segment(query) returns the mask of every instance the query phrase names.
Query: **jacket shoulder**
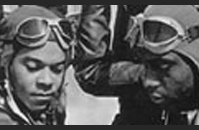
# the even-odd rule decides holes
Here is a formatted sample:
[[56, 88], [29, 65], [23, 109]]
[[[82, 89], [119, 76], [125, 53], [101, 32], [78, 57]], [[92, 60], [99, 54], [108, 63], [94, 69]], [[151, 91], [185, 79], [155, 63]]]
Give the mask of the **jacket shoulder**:
[[7, 114], [5, 110], [4, 112], [4, 110], [0, 108], [0, 125], [17, 125], [18, 124], [15, 120], [14, 121], [8, 113]]

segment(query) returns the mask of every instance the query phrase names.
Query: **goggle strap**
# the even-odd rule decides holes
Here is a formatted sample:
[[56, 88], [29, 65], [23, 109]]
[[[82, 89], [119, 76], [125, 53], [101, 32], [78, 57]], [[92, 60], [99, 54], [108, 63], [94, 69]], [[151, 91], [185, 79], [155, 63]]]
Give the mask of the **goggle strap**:
[[75, 59], [75, 49], [76, 41], [74, 39], [71, 43], [71, 58], [74, 59]]
[[131, 20], [130, 23], [131, 21], [130, 25], [132, 25], [130, 28], [130, 29], [127, 34], [125, 38], [125, 39], [129, 39], [127, 38], [131, 37], [132, 32], [135, 30], [136, 27], [137, 29], [138, 25], [137, 21], [135, 17], [131, 17], [130, 20]]
[[54, 28], [52, 28], [52, 29], [59, 41], [59, 43], [64, 50], [68, 50], [69, 48], [69, 46], [63, 39], [59, 34], [58, 30]]
[[70, 38], [72, 37], [68, 36], [68, 34], [65, 34], [62, 29], [59, 25], [51, 25], [51, 28], [57, 28], [59, 32], [59, 33], [63, 34], [63, 36], [70, 40], [72, 39]]
[[138, 41], [140, 37], [140, 27], [137, 23], [137, 21], [134, 21], [133, 27], [131, 27], [131, 28], [128, 32], [125, 38], [125, 40], [130, 42], [131, 43], [131, 47], [132, 47], [136, 44], [134, 43], [139, 43], [139, 41]]

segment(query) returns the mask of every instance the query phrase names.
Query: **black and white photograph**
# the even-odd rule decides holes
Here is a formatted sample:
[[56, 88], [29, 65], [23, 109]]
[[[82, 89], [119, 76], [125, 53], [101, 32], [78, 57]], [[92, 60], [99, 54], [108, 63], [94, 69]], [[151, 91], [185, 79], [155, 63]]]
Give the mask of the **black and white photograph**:
[[199, 125], [199, 5], [0, 5], [0, 125]]

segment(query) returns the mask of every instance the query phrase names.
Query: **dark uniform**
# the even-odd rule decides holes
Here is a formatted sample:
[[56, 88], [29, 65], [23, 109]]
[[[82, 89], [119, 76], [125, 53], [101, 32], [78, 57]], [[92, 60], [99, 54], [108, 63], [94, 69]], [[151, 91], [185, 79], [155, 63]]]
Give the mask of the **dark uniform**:
[[[110, 37], [111, 33], [109, 29], [110, 15], [110, 6], [94, 5], [84, 7], [81, 24], [80, 25], [78, 37], [79, 39], [78, 45], [76, 48], [76, 61], [75, 65], [76, 73], [76, 77], [82, 89], [91, 94], [98, 96], [114, 96], [119, 97], [119, 100], [121, 107], [120, 113], [116, 119], [114, 124], [126, 125], [129, 124], [153, 124], [151, 120], [151, 113], [157, 113], [159, 118], [161, 111], [157, 111], [154, 106], [153, 109], [146, 106], [152, 105], [148, 100], [143, 93], [138, 90], [142, 89], [142, 88], [139, 82], [139, 76], [143, 71], [143, 66], [133, 62], [133, 56], [131, 52], [132, 47], [135, 39], [131, 39], [131, 43], [130, 41], [124, 39], [125, 33], [121, 34], [119, 40], [116, 36], [110, 51]], [[126, 20], [124, 25], [129, 23], [129, 26], [133, 24], [131, 20]], [[161, 123], [161, 120], [159, 120], [154, 117], [155, 122], [157, 125], [157, 122]], [[128, 28], [128, 26], [125, 27]], [[147, 111], [147, 113], [144, 112]]]
[[[74, 65], [76, 70], [76, 77], [79, 83], [83, 90], [93, 95], [98, 96], [114, 96], [119, 97], [120, 108], [120, 112], [116, 118], [113, 124], [116, 125], [161, 125], [165, 124], [166, 117], [167, 113], [159, 106], [155, 104], [149, 99], [147, 94], [140, 82], [140, 76], [144, 73], [145, 69], [143, 65], [138, 63], [134, 51], [134, 44], [138, 42], [135, 34], [139, 34], [134, 29], [133, 33], [131, 29], [135, 22], [127, 14], [120, 16], [121, 20], [119, 24], [120, 28], [116, 30], [115, 38], [113, 44], [110, 43], [110, 37], [111, 33], [109, 28], [110, 16], [110, 6], [100, 5], [92, 5], [90, 6], [85, 6], [83, 12], [82, 18], [79, 30], [78, 35], [79, 40], [76, 49], [76, 61]], [[197, 110], [188, 114], [188, 111], [185, 115], [181, 115], [180, 112], [172, 113], [170, 117], [170, 124], [187, 124], [187, 118], [185, 116], [193, 114], [196, 118], [198, 114]], [[193, 115], [190, 119], [189, 120], [193, 120]], [[162, 12], [164, 13], [164, 9]]]

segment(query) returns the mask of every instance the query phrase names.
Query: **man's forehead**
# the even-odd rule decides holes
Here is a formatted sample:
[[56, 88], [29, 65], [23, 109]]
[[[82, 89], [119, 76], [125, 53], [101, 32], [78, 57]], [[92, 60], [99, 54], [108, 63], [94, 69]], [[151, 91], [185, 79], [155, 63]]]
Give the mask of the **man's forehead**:
[[176, 53], [170, 52], [172, 53], [169, 53], [161, 57], [161, 59], [170, 60], [174, 60], [181, 59], [181, 57]]
[[47, 41], [45, 45], [42, 47], [35, 49], [25, 49], [21, 51], [23, 52], [20, 52], [19, 56], [23, 58], [24, 60], [24, 58], [33, 60], [37, 61], [41, 61], [43, 63], [49, 64], [53, 64], [61, 62], [65, 60], [66, 60], [66, 55], [60, 47], [57, 42], [53, 41]]
[[160, 58], [155, 58], [151, 60], [150, 60], [146, 63], [151, 66], [152, 64], [152, 66], [155, 65], [161, 67], [163, 65], [169, 65], [170, 69], [173, 67], [182, 68], [180, 69], [185, 68], [187, 68], [187, 66], [190, 66], [188, 61], [188, 64], [187, 62], [188, 60], [186, 59], [189, 59], [184, 56], [174, 52], [175, 53], [170, 53], [163, 56], [158, 57]]
[[27, 56], [22, 58], [22, 62], [25, 63], [31, 62], [39, 64], [51, 65], [55, 65], [64, 64], [65, 63], [65, 59], [61, 60], [54, 61], [50, 63], [42, 59], [40, 59], [37, 57], [32, 56], [31, 58], [31, 56]]
[[156, 58], [159, 60], [163, 60], [172, 61], [177, 63], [178, 62], [185, 62], [184, 59], [181, 54], [180, 54], [176, 52], [171, 52], [164, 55], [158, 57], [160, 58]]

